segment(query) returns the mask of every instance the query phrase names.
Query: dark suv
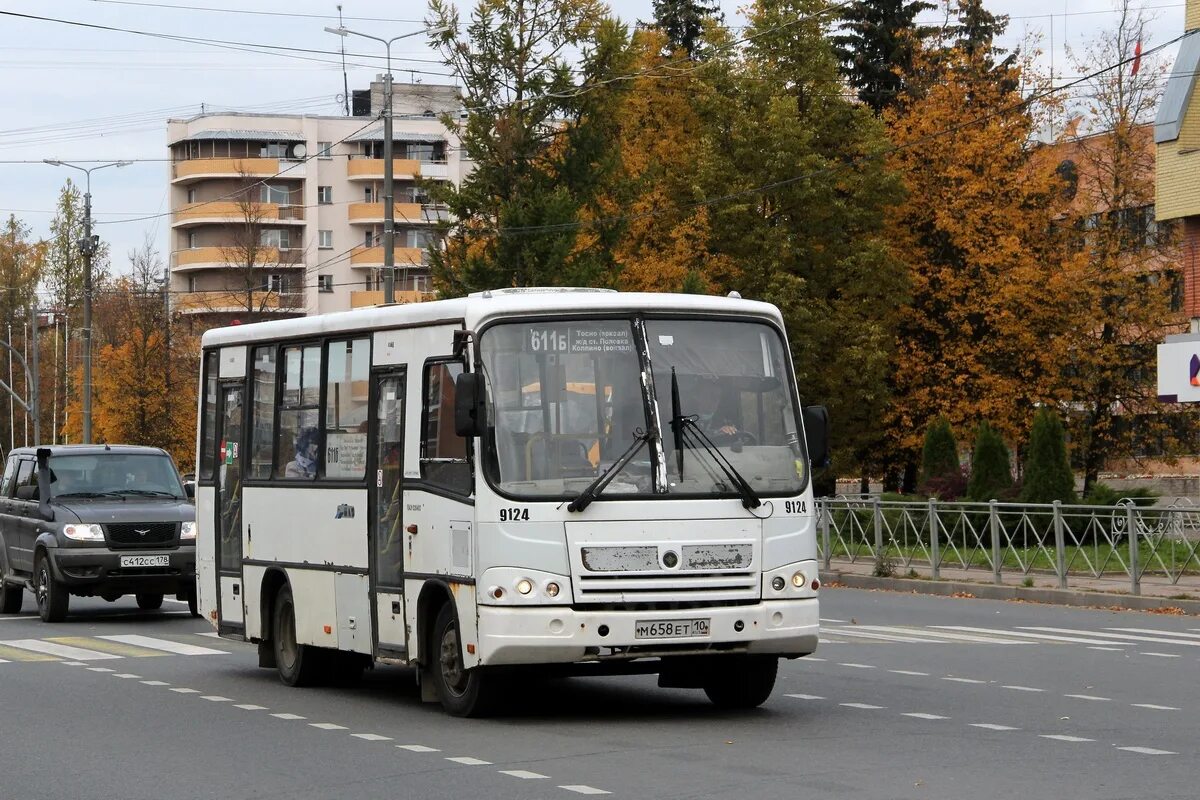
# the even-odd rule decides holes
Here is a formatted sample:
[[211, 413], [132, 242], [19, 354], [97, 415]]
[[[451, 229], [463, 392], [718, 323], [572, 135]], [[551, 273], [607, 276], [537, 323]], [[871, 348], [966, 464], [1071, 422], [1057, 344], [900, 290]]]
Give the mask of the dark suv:
[[0, 480], [0, 602], [4, 614], [19, 613], [26, 586], [34, 592], [41, 618], [48, 623], [65, 619], [70, 595], [99, 596], [111, 601], [132, 592], [143, 609], [159, 609], [166, 593], [187, 600], [191, 613], [198, 616], [195, 580], [195, 511], [170, 455], [158, 448], [120, 445], [63, 445], [12, 449]]

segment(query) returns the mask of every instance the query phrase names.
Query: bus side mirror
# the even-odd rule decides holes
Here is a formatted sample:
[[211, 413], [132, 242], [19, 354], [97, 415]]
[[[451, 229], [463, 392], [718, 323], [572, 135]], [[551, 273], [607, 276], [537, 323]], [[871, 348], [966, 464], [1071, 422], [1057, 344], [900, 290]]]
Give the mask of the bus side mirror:
[[828, 467], [830, 463], [830, 428], [827, 410], [824, 406], [806, 406], [803, 410], [803, 419], [808, 453], [813, 469], [822, 469]]
[[459, 375], [456, 380], [456, 392], [454, 412], [456, 434], [460, 436], [472, 438], [483, 434], [486, 428], [486, 411], [484, 385], [480, 373], [466, 372]]

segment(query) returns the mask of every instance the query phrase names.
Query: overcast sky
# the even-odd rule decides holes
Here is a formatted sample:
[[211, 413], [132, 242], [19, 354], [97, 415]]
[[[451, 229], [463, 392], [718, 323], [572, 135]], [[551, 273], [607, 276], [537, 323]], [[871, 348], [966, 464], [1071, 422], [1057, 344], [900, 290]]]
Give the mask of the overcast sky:
[[[41, 164], [41, 159], [135, 160], [134, 165], [93, 172], [92, 193], [97, 232], [110, 243], [114, 268], [125, 271], [128, 251], [149, 235], [166, 258], [166, 119], [220, 109], [327, 114], [341, 114], [342, 71], [337, 50], [341, 40], [322, 29], [337, 24], [336, 0], [0, 0], [0, 11], [156, 33], [321, 51], [268, 55], [157, 38], [48, 21], [0, 16], [0, 63], [5, 77], [0, 89], [0, 215], [15, 214], [33, 228], [34, 236], [46, 236], [58, 192], [67, 176], [83, 180], [82, 172]], [[1041, 35], [1047, 68], [1053, 52], [1056, 76], [1070, 76], [1063, 43], [1078, 48], [1116, 20], [1113, 0], [985, 0], [990, 11], [1012, 17], [1005, 44], [1011, 47]], [[343, 0], [345, 25], [388, 38], [419, 29], [426, 8], [421, 0]], [[420, 37], [393, 46], [397, 81], [450, 82]], [[365, 88], [380, 67], [382, 44], [354, 38], [346, 40], [350, 89]], [[1149, 40], [1162, 43], [1182, 32], [1184, 3], [1145, 0]], [[630, 22], [651, 17], [651, 0], [610, 0], [615, 14]], [[727, 25], [744, 25], [736, 10], [743, 0], [722, 0]]]

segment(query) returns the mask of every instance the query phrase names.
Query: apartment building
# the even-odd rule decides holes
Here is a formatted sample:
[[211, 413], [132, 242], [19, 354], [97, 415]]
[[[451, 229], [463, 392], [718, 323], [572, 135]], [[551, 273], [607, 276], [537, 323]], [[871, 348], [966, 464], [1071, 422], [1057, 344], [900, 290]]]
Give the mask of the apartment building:
[[[209, 113], [168, 121], [172, 287], [175, 312], [192, 319], [199, 327], [339, 311], [383, 303], [383, 146], [383, 87], [381, 78], [368, 90], [354, 91], [352, 116]], [[457, 138], [438, 119], [442, 113], [458, 114], [461, 106], [457, 87], [424, 84], [393, 84], [393, 146], [396, 300], [413, 303], [431, 295], [427, 250], [436, 244], [436, 226], [447, 214], [429, 195], [434, 181], [459, 182], [466, 169]]]

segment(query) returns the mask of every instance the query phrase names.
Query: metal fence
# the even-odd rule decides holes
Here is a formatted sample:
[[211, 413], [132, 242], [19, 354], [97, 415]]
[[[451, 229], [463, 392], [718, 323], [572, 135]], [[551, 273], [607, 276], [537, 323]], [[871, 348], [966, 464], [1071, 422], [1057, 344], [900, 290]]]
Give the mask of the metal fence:
[[1056, 577], [1059, 588], [1069, 588], [1071, 580], [1113, 581], [1139, 595], [1144, 577], [1159, 583], [1200, 585], [1200, 509], [1185, 503], [1166, 507], [1140, 507], [1128, 501], [1115, 506], [1049, 504], [941, 502], [935, 500], [908, 502], [839, 496], [817, 500], [821, 558], [827, 570], [833, 560], [874, 563], [876, 573], [924, 572], [934, 579], [941, 579], [943, 570], [991, 575], [993, 582], [1031, 579], [1036, 575]]

